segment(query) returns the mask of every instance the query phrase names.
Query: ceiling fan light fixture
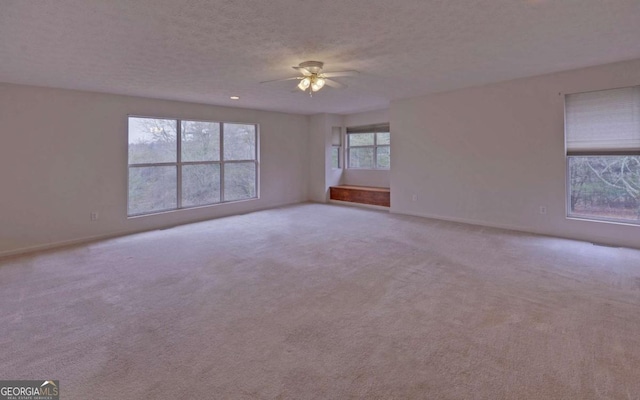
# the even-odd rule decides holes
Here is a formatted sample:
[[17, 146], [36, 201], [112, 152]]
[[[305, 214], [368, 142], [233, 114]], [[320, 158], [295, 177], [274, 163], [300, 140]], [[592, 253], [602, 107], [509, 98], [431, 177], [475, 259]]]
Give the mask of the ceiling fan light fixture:
[[351, 70], [341, 71], [323, 72], [323, 63], [318, 61], [304, 61], [297, 66], [291, 67], [302, 75], [287, 78], [270, 80], [259, 82], [264, 83], [297, 80], [297, 88], [310, 96], [327, 86], [334, 88], [343, 88], [347, 87], [346, 85], [331, 79], [335, 77], [344, 77], [357, 75], [359, 71]]
[[298, 88], [303, 91], [306, 91], [309, 87], [311, 84], [311, 78], [309, 77], [304, 77], [300, 82], [298, 85]]
[[325, 79], [324, 79], [320, 77], [315, 77], [315, 78], [311, 83], [311, 88], [313, 92], [319, 91], [325, 84]]

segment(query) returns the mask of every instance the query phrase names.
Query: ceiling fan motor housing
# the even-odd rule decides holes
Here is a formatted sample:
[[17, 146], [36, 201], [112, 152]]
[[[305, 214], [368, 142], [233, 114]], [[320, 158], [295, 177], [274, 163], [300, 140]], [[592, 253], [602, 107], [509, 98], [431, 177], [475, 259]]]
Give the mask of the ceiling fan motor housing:
[[307, 61], [299, 64], [299, 67], [302, 68], [306, 69], [308, 71], [313, 74], [318, 74], [322, 69], [324, 64], [323, 62], [315, 61]]

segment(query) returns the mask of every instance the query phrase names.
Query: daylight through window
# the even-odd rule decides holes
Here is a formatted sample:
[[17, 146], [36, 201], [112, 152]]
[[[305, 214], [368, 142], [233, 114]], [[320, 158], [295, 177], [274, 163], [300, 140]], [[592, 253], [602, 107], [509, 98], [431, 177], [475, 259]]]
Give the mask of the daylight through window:
[[361, 169], [390, 169], [390, 134], [389, 125], [376, 125], [365, 127], [347, 128], [347, 148], [348, 168]]
[[567, 95], [565, 99], [565, 133], [568, 169], [568, 216], [572, 217], [624, 222], [640, 224], [640, 86], [633, 87]]
[[239, 200], [257, 198], [258, 176], [257, 145], [257, 125], [138, 117], [128, 117], [128, 167], [129, 171], [128, 194], [128, 215], [133, 216]]
[[340, 169], [342, 164], [341, 162], [342, 136], [342, 127], [332, 127], [332, 136], [331, 159], [331, 164], [333, 169]]

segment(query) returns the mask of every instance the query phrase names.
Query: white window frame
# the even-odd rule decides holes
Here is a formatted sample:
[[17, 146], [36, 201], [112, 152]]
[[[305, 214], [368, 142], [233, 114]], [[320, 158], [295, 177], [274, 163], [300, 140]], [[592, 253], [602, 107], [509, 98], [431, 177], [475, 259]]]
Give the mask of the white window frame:
[[[255, 123], [202, 120], [201, 119], [185, 118], [155, 117], [135, 115], [131, 114], [127, 116], [127, 125], [130, 118], [149, 119], [171, 120], [176, 122], [176, 162], [146, 163], [129, 163], [128, 148], [127, 144], [127, 217], [132, 218], [194, 208], [208, 207], [228, 203], [240, 202], [254, 200], [260, 198], [260, 188], [259, 137], [259, 124]], [[168, 167], [176, 167], [176, 207], [139, 213], [129, 214], [130, 197], [129, 188], [129, 172], [131, 168], [150, 167]], [[182, 201], [182, 167], [190, 165], [219, 165], [220, 177], [220, 201], [209, 203], [190, 206], [183, 206]], [[219, 161], [182, 161], [182, 122], [200, 122], [218, 124], [220, 133], [219, 140]], [[237, 200], [224, 200], [224, 164], [248, 163], [253, 162], [255, 166], [255, 196]], [[224, 128], [225, 124], [234, 125], [251, 125], [255, 127], [255, 150], [254, 159], [240, 160], [224, 160]], [[127, 137], [130, 135], [127, 127]]]
[[[377, 125], [359, 127], [346, 127], [345, 141], [346, 143], [345, 147], [346, 157], [345, 167], [349, 169], [358, 170], [379, 170], [386, 171], [390, 170], [390, 165], [388, 168], [378, 167], [377, 158], [378, 152], [378, 148], [388, 147], [390, 151], [390, 144], [377, 145], [377, 133], [391, 133], [390, 130], [389, 124], [379, 124]], [[362, 149], [365, 148], [373, 148], [373, 168], [356, 167], [352, 167], [350, 162], [351, 154], [351, 149]], [[361, 134], [364, 133], [373, 133], [374, 141], [374, 145], [355, 146], [351, 146], [349, 135], [354, 134]]]
[[585, 215], [573, 212], [572, 205], [571, 159], [582, 157], [609, 157], [616, 156], [620, 157], [629, 156], [640, 156], [640, 150], [636, 149], [631, 150], [622, 148], [604, 149], [589, 149], [571, 150], [568, 146], [567, 104], [567, 97], [574, 94], [591, 93], [601, 92], [610, 90], [631, 88], [633, 87], [616, 88], [599, 90], [589, 92], [573, 93], [564, 94], [565, 106], [565, 198], [566, 218], [570, 219], [608, 223], [625, 225], [640, 226], [640, 220], [634, 220], [622, 218], [610, 218], [594, 215]]

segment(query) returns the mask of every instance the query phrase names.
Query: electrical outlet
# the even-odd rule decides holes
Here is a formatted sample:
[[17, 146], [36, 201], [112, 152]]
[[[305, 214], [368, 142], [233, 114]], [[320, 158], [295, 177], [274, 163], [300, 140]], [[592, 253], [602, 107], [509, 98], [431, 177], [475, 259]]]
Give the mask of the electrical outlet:
[[545, 206], [540, 206], [539, 209], [539, 213], [543, 215], [547, 214], [547, 207]]
[[90, 220], [92, 221], [96, 221], [99, 219], [99, 215], [98, 212], [91, 212], [90, 215]]
[[418, 196], [417, 194], [413, 194], [412, 197], [412, 201], [414, 202], [418, 200]]

